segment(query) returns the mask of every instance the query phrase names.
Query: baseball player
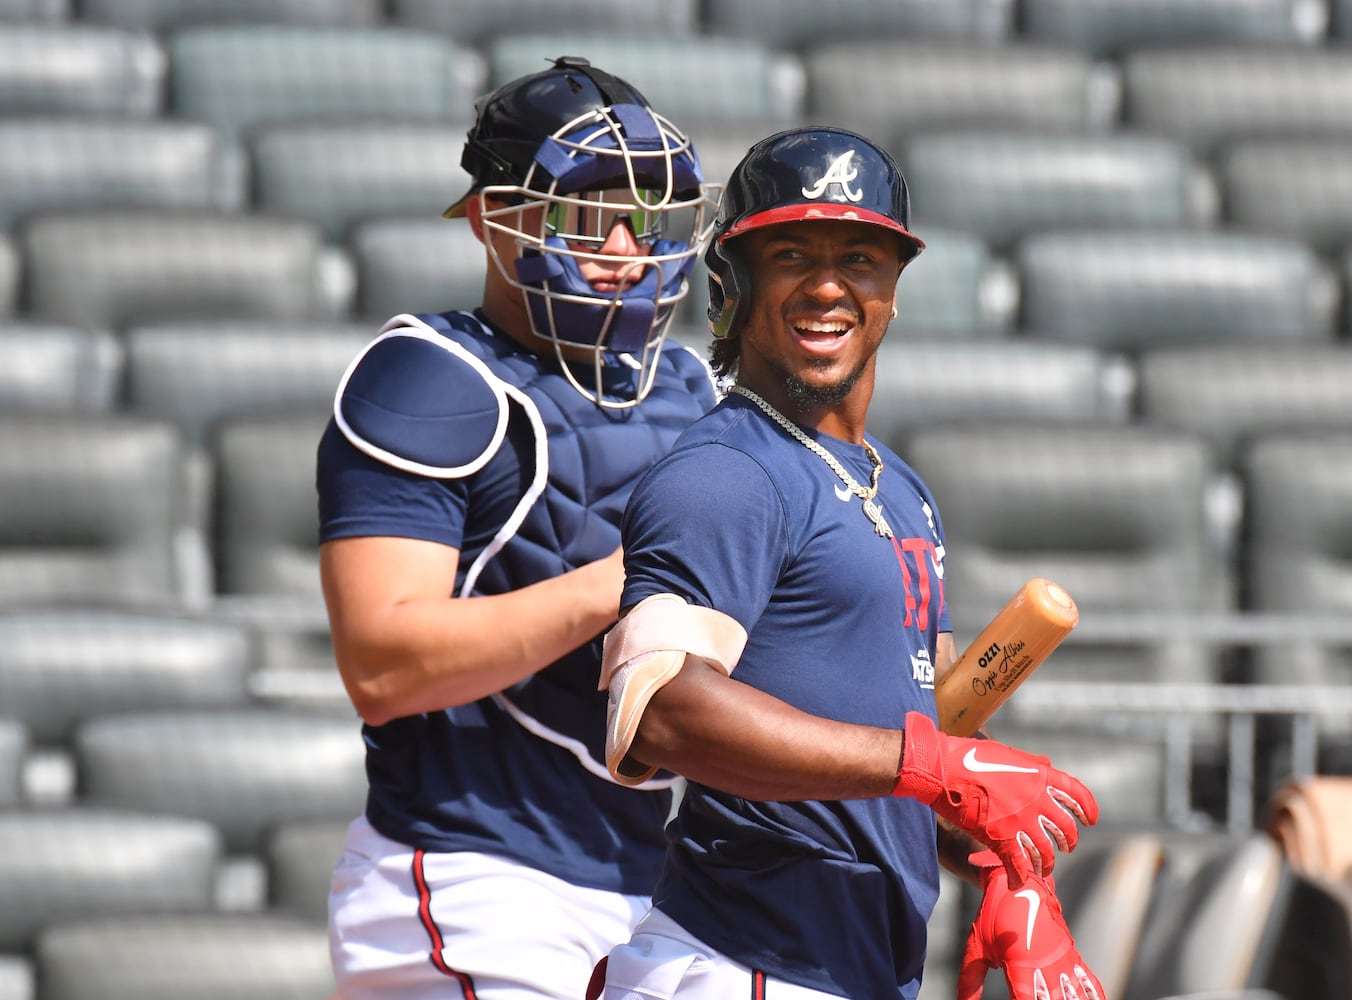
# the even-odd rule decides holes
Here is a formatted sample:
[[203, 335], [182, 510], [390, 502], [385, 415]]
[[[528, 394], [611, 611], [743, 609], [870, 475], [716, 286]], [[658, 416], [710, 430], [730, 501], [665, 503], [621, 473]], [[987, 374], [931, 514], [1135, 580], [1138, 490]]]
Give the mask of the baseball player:
[[330, 931], [338, 994], [348, 1000], [580, 998], [593, 966], [645, 911], [663, 856], [662, 826], [672, 806], [671, 775], [625, 788], [603, 764], [605, 696], [596, 689], [602, 634], [617, 619], [623, 575], [618, 523], [632, 486], [684, 427], [715, 402], [708, 363], [663, 338], [713, 218], [713, 199], [688, 138], [627, 83], [578, 58], [560, 58], [543, 71], [509, 83], [478, 101], [462, 160], [474, 184], [445, 214], [465, 220], [486, 247], [483, 303], [474, 310], [393, 317], [346, 371], [317, 454], [322, 577], [340, 675], [364, 723], [369, 791], [365, 815], [352, 824], [331, 884]]
[[1080, 825], [1097, 821], [1097, 805], [1087, 787], [1041, 758], [995, 742], [946, 736], [935, 728], [934, 682], [956, 658], [944, 597], [944, 534], [933, 496], [903, 460], [865, 432], [878, 346], [893, 316], [898, 274], [924, 246], [910, 231], [906, 184], [887, 152], [852, 131], [820, 127], [781, 132], [753, 146], [729, 179], [708, 252], [715, 372], [736, 380], [726, 399], [692, 426], [634, 490], [622, 527], [627, 574], [621, 619], [606, 638], [602, 677], [611, 697], [606, 759], [618, 778], [641, 782], [660, 767], [687, 777], [652, 908], [629, 942], [614, 949], [591, 985], [608, 1000], [849, 997], [864, 1000], [917, 996], [926, 950], [926, 925], [938, 893], [940, 860], [987, 888], [961, 974], [964, 996], [979, 996], [988, 966], [1004, 968], [1018, 1000], [1102, 1000], [1098, 981], [1078, 956], [1055, 901], [1050, 875], [1057, 851], [1074, 849]]

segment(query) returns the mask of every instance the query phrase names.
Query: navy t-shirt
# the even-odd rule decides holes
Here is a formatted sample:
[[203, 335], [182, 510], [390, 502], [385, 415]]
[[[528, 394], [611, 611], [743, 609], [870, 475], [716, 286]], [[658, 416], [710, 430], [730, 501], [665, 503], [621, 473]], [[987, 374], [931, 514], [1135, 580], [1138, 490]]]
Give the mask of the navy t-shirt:
[[[636, 487], [623, 522], [627, 580], [623, 601], [627, 607], [653, 594], [671, 593], [730, 615], [747, 629], [748, 641], [733, 677], [809, 713], [844, 722], [899, 729], [912, 710], [934, 716], [933, 665], [937, 635], [950, 629], [943, 597], [943, 531], [927, 488], [901, 459], [870, 437], [885, 462], [877, 497], [895, 537], [881, 537], [831, 468], [739, 395], [732, 395], [694, 425]], [[852, 801], [754, 802], [690, 782], [668, 832], [671, 849], [653, 903], [693, 934], [739, 962], [806, 987], [853, 998], [914, 997], [918, 991], [925, 953], [926, 924], [939, 892], [934, 814], [915, 800], [888, 797]], [[870, 482], [872, 465], [863, 447], [806, 431], [840, 460], [860, 484]]]

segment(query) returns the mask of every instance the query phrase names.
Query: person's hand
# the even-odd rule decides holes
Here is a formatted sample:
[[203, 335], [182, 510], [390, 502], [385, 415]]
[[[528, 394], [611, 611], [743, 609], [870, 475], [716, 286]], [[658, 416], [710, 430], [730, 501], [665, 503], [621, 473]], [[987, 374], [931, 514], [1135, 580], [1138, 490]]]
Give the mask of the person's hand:
[[1051, 877], [1032, 875], [1017, 892], [1010, 889], [1005, 869], [992, 851], [975, 854], [969, 860], [980, 868], [984, 897], [968, 938], [958, 980], [957, 1000], [980, 1000], [989, 968], [1001, 968], [1004, 973], [1011, 1000], [1107, 1000], [1102, 984], [1080, 956], [1066, 924]]
[[1032, 874], [1052, 872], [1057, 848], [1069, 852], [1078, 844], [1078, 823], [1090, 825], [1098, 821], [1098, 806], [1091, 792], [1077, 779], [1051, 766], [1050, 760], [994, 741], [949, 736], [937, 730], [932, 720], [922, 712], [907, 713], [902, 764], [894, 795], [916, 798], [961, 830], [993, 849], [1008, 869], [1011, 883], [1019, 885]]

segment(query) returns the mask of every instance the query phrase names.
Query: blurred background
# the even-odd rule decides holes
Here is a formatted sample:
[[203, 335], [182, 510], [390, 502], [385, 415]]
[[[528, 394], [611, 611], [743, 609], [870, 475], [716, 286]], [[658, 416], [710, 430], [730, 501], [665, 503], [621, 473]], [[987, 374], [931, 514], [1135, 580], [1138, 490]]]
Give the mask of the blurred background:
[[[477, 305], [484, 259], [468, 227], [439, 217], [468, 184], [458, 160], [476, 95], [570, 53], [629, 79], [693, 138], [712, 180], [722, 180], [753, 141], [791, 124], [852, 126], [891, 149], [911, 184], [914, 229], [929, 245], [900, 281], [900, 312], [883, 347], [870, 427], [918, 469], [936, 494], [948, 534], [946, 591], [961, 648], [1030, 576], [1053, 578], [1079, 602], [1082, 623], [992, 723], [998, 738], [1047, 753], [1095, 789], [1104, 818], [1058, 869], [1068, 921], [1113, 1000], [1349, 1000], [1352, 988], [1352, 312], [1352, 0], [26, 0], [0, 0], [0, 1000], [321, 1000], [330, 990], [324, 923], [328, 871], [364, 796], [363, 742], [332, 662], [317, 574], [313, 452], [344, 367], [391, 314]], [[974, 895], [946, 877], [922, 1000], [951, 997]], [[707, 346], [702, 269], [672, 335], [702, 351]]]

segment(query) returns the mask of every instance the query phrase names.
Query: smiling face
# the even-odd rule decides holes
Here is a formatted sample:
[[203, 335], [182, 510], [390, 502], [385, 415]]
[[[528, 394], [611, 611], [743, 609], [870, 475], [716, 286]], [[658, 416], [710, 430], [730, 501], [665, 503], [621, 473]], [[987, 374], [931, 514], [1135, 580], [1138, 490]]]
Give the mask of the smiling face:
[[750, 286], [749, 305], [740, 329], [739, 381], [800, 422], [819, 426], [827, 412], [846, 407], [860, 424], [872, 390], [874, 357], [891, 317], [902, 260], [896, 234], [880, 226], [855, 221], [811, 220], [781, 223], [756, 229], [736, 238], [736, 252], [746, 268]]

